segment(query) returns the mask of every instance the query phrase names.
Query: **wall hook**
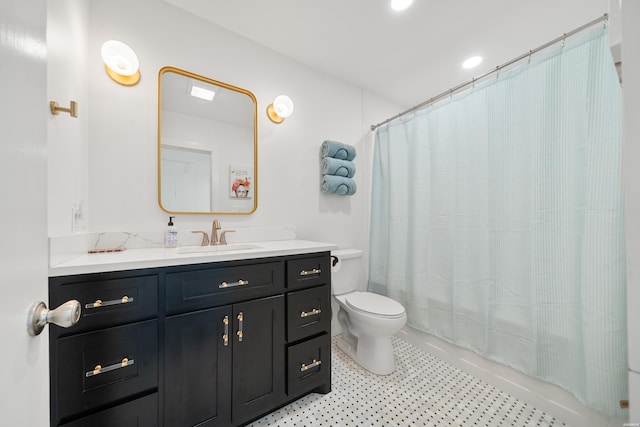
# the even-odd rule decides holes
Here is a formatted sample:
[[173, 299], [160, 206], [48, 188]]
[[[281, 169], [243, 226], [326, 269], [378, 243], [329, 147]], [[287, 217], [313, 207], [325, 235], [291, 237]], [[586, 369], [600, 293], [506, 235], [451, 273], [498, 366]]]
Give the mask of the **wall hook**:
[[56, 101], [50, 101], [50, 110], [53, 115], [57, 115], [61, 112], [68, 112], [72, 117], [77, 118], [78, 116], [78, 105], [76, 101], [70, 101], [70, 107], [68, 108], [60, 107]]

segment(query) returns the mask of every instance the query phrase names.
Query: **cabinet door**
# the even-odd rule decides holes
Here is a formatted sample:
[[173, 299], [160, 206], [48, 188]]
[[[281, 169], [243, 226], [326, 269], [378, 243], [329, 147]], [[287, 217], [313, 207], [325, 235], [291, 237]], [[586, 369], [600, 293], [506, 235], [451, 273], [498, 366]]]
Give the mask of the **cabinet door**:
[[166, 426], [176, 427], [199, 426], [207, 427], [231, 425], [231, 372], [229, 368], [231, 364], [231, 340], [224, 340], [225, 332], [231, 329], [231, 307], [227, 306], [167, 318], [165, 324], [164, 413]]
[[234, 425], [244, 423], [277, 407], [285, 402], [285, 389], [284, 296], [275, 296], [233, 305], [233, 321], [234, 325], [233, 348], [233, 401], [232, 416]]

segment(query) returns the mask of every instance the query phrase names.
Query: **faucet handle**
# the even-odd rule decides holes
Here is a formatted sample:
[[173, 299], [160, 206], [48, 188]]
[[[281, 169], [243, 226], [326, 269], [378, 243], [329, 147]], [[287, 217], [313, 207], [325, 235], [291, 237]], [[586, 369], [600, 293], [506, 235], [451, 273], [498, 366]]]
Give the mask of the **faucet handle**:
[[221, 233], [219, 244], [227, 245], [226, 237], [226, 233], [236, 232], [234, 231], [236, 230], [226, 230]]
[[221, 229], [220, 223], [219, 223], [218, 219], [214, 219], [212, 225], [210, 240], [209, 244], [212, 245], [216, 245], [220, 244], [217, 231]]
[[205, 246], [209, 245], [209, 238], [206, 232], [204, 231], [193, 231], [191, 232], [195, 234], [200, 233], [202, 234], [202, 237], [201, 246]]

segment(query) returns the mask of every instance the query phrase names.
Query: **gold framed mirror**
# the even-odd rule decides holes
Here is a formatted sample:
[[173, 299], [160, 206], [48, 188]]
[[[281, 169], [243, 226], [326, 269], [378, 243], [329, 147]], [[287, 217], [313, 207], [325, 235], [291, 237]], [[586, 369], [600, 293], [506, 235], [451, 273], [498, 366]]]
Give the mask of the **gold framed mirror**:
[[158, 74], [158, 199], [160, 207], [166, 212], [176, 214], [252, 214], [257, 208], [258, 189], [257, 168], [257, 100], [250, 91], [173, 67], [163, 67]]

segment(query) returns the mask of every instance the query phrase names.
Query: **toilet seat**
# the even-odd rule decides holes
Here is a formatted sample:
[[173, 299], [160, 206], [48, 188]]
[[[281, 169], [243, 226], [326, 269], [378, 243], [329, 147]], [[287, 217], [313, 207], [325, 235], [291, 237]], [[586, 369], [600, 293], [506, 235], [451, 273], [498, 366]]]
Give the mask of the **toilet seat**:
[[346, 296], [345, 301], [348, 306], [354, 310], [368, 315], [385, 318], [401, 318], [405, 313], [404, 307], [396, 301], [382, 295], [369, 292], [354, 292]]

